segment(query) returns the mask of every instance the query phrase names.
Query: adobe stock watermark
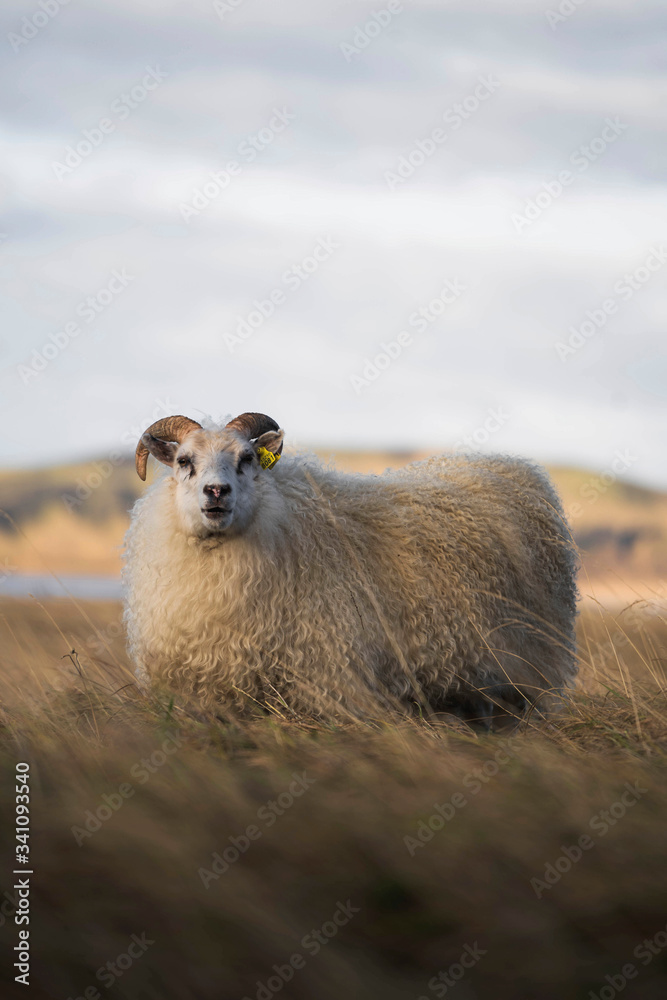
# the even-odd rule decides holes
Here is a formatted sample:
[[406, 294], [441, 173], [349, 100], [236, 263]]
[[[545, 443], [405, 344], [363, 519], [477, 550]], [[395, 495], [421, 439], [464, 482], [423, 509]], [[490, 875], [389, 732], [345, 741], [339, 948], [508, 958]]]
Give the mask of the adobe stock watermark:
[[595, 308], [586, 311], [586, 318], [577, 326], [573, 324], [568, 328], [570, 335], [566, 341], [557, 341], [554, 346], [557, 354], [561, 361], [565, 361], [575, 354], [592, 338], [605, 327], [610, 317], [616, 314], [621, 303], [626, 303], [651, 280], [654, 274], [662, 268], [667, 261], [667, 250], [664, 246], [650, 247], [650, 252], [643, 262], [631, 272], [624, 273], [613, 285], [613, 295], [607, 298]]
[[276, 309], [287, 302], [289, 293], [294, 293], [340, 248], [340, 244], [329, 235], [320, 238], [313, 249], [300, 261], [291, 265], [281, 276], [281, 286], [276, 286], [268, 292], [266, 298], [253, 300], [252, 304], [253, 308], [244, 316], [237, 317], [237, 324], [234, 332], [225, 332], [224, 341], [230, 353], [234, 353], [235, 349], [246, 341], [263, 326], [267, 319], [272, 317]]
[[[148, 938], [146, 930], [140, 936], [134, 932], [131, 936], [126, 950], [98, 969], [95, 975], [98, 982], [108, 990], [145, 954], [149, 947], [155, 944], [154, 940]], [[102, 995], [96, 985], [91, 985], [86, 988], [81, 996], [75, 997], [70, 996], [67, 1000], [101, 1000]]]
[[18, 572], [18, 568], [9, 562], [8, 557], [5, 557], [3, 563], [0, 567], [0, 584], [7, 580], [16, 573]]
[[[38, 349], [33, 347], [31, 361], [17, 366], [17, 373], [25, 386], [30, 384], [31, 380], [39, 377], [45, 370], [83, 331], [82, 325], [73, 320], [64, 325], [62, 329], [49, 335], [49, 339]], [[128, 274], [126, 268], [112, 271], [106, 285], [95, 293], [88, 296], [77, 305], [74, 311], [76, 316], [81, 318], [89, 327], [134, 280], [135, 276]]]
[[94, 655], [102, 656], [106, 653], [111, 642], [125, 634], [124, 620], [120, 618], [114, 621], [104, 628], [97, 631], [96, 633], [89, 635], [85, 641], [85, 646], [88, 651]]
[[[115, 470], [123, 464], [125, 457], [125, 453], [121, 448], [109, 453], [103, 461], [94, 461], [92, 470], [77, 478], [73, 492], [64, 492], [61, 497], [63, 504], [70, 513], [84, 504], [100, 486], [110, 478]], [[158, 399], [157, 404], [151, 415], [146, 417], [142, 424], [134, 426], [125, 431], [121, 438], [121, 444], [134, 447], [144, 432], [145, 428], [151, 426], [154, 422], [175, 412], [175, 406], [168, 399], [164, 402]], [[103, 650], [97, 651], [102, 654]]]
[[[446, 970], [442, 970], [428, 981], [428, 989], [438, 998], [445, 997], [452, 988], [463, 979], [467, 971], [471, 970], [489, 951], [481, 948], [476, 940], [472, 945], [466, 943], [458, 961], [451, 964]], [[429, 997], [421, 996], [417, 1000], [429, 1000]]]
[[545, 17], [553, 31], [561, 23], [569, 19], [587, 0], [561, 0], [558, 6], [555, 10], [551, 9], [545, 12]]
[[247, 1], [245, 0], [213, 0], [213, 8], [221, 21], [226, 20], [228, 15], [233, 13]]
[[83, 129], [79, 140], [65, 148], [62, 162], [56, 160], [52, 161], [51, 167], [57, 179], [61, 181], [68, 176], [100, 147], [108, 136], [116, 131], [117, 124], [125, 121], [167, 77], [166, 73], [160, 70], [158, 66], [154, 68], [147, 66], [145, 74], [139, 82], [112, 102], [110, 112], [113, 117], [103, 117], [91, 128]]
[[251, 163], [276, 140], [297, 117], [294, 113], [284, 106], [280, 108], [274, 108], [272, 116], [267, 125], [255, 133], [247, 135], [237, 146], [237, 154], [244, 162], [235, 159], [227, 161], [222, 169], [210, 172], [207, 180], [192, 192], [188, 201], [180, 203], [178, 207], [182, 218], [187, 223], [196, 218], [231, 185], [233, 178], [240, 176], [245, 166]]
[[[341, 928], [347, 925], [360, 910], [348, 899], [345, 903], [338, 901], [336, 909], [330, 920], [324, 922], [319, 928], [312, 929], [300, 940], [301, 948], [310, 956], [314, 957], [338, 934]], [[273, 974], [265, 981], [258, 980], [256, 984], [257, 988], [253, 998], [245, 995], [242, 1000], [271, 1000], [288, 983], [293, 979], [296, 972], [304, 969], [308, 958], [301, 952], [294, 952], [284, 965], [273, 964], [272, 968]]]
[[[639, 456], [633, 453], [630, 448], [616, 450], [613, 457], [607, 468], [597, 475], [589, 478], [580, 487], [578, 492], [581, 500], [586, 502], [588, 506], [595, 504], [601, 496], [605, 495], [611, 486], [639, 460]], [[584, 509], [581, 502], [575, 501], [568, 506], [566, 513], [567, 521], [574, 521], [582, 516]]]
[[478, 452], [486, 445], [492, 436], [502, 429], [510, 419], [510, 413], [502, 406], [488, 409], [485, 419], [471, 432], [463, 435], [454, 445], [454, 451], [461, 451]]
[[350, 63], [371, 45], [395, 20], [398, 15], [404, 12], [405, 8], [403, 0], [389, 0], [386, 6], [374, 12], [364, 24], [356, 26], [352, 35], [351, 41], [341, 42], [339, 48], [346, 62]]
[[[545, 866], [543, 877], [534, 877], [530, 879], [530, 884], [539, 900], [545, 892], [553, 888], [582, 858], [585, 852], [596, 846], [596, 842], [589, 834], [585, 833], [579, 836], [575, 845], [561, 845], [562, 854], [553, 862], [548, 862]], [[624, 791], [618, 800], [612, 804], [608, 810], [602, 810], [591, 818], [588, 825], [600, 837], [606, 836], [639, 800], [642, 796], [648, 793], [648, 789], [641, 787], [639, 781], [635, 781], [634, 785], [626, 782]]]
[[443, 122], [449, 127], [449, 131], [441, 127], [434, 128], [426, 137], [416, 140], [412, 149], [399, 158], [393, 170], [385, 171], [384, 177], [390, 190], [394, 191], [412, 177], [447, 141], [451, 133], [458, 131], [501, 86], [501, 81], [489, 74], [478, 78], [476, 87], [462, 100], [446, 110], [442, 116]]
[[[637, 978], [641, 970], [633, 963], [627, 962], [615, 975], [605, 974], [606, 984], [600, 988], [598, 992], [590, 991], [588, 1000], [612, 1000], [627, 986], [628, 982]], [[667, 947], [667, 926], [657, 932], [652, 938], [643, 940], [633, 951], [633, 957], [639, 960], [644, 967], [650, 965], [656, 957], [662, 953]]]
[[532, 225], [575, 181], [581, 175], [605, 153], [609, 146], [614, 144], [628, 127], [616, 117], [613, 119], [607, 118], [599, 136], [594, 137], [588, 144], [582, 144], [569, 156], [569, 162], [576, 170], [563, 169], [554, 179], [545, 181], [536, 195], [525, 203], [522, 213], [512, 213], [511, 220], [516, 233], [520, 234]]
[[86, 638], [85, 643], [86, 650], [93, 655], [102, 656], [106, 653], [111, 642], [125, 635], [124, 619], [122, 617], [115, 620], [103, 629], [99, 629], [96, 633], [90, 635]]
[[11, 895], [6, 891], [3, 892], [0, 904], [0, 929], [4, 926], [8, 919], [12, 920], [18, 911], [19, 907], [19, 897], [18, 890]]
[[[349, 380], [357, 396], [381, 376], [414, 342], [412, 331], [403, 329], [393, 341], [381, 342], [379, 352], [371, 358], [365, 358], [361, 374], [351, 374]], [[426, 331], [445, 311], [448, 307], [454, 304], [468, 288], [459, 278], [446, 280], [438, 294], [425, 305], [412, 312], [408, 318], [408, 325], [420, 334]]]
[[[403, 840], [409, 854], [412, 858], [418, 850], [434, 839], [436, 833], [440, 832], [468, 803], [469, 799], [460, 791], [456, 791], [446, 803], [434, 803], [434, 811], [428, 819], [419, 821], [414, 836], [406, 835]], [[463, 778], [462, 785], [472, 796], [476, 796], [512, 759], [514, 755], [512, 751], [498, 750], [493, 757], [469, 772]]]
[[71, 0], [39, 0], [37, 10], [29, 16], [24, 16], [21, 20], [21, 25], [18, 32], [9, 32], [7, 36], [10, 45], [15, 54], [37, 36], [41, 30], [53, 20], [64, 6], [69, 4]]
[[[71, 826], [71, 831], [78, 846], [82, 847], [83, 843], [101, 829], [102, 825], [118, 812], [126, 801], [135, 795], [136, 789], [130, 781], [119, 784], [117, 791], [101, 795], [102, 803], [93, 810], [87, 810], [84, 814], [84, 826]], [[141, 785], [146, 784], [152, 775], [162, 768], [170, 756], [176, 753], [183, 746], [183, 740], [175, 733], [166, 738], [158, 749], [132, 766], [129, 774]]]
[[70, 513], [84, 504], [102, 484], [110, 478], [115, 470], [123, 464], [124, 457], [121, 452], [116, 451], [109, 453], [106, 459], [101, 461], [97, 460], [93, 462], [92, 470], [76, 480], [73, 492], [65, 492], [60, 496], [65, 507]]
[[[250, 847], [251, 843], [260, 839], [264, 831], [255, 824], [251, 824], [237, 836], [228, 837], [229, 844], [220, 852], [213, 852], [210, 869], [204, 867], [198, 868], [198, 875], [205, 889], [209, 889], [212, 882], [218, 880]], [[257, 811], [257, 818], [263, 825], [265, 830], [271, 828], [282, 815], [293, 806], [298, 799], [315, 784], [316, 779], [308, 777], [305, 771], [301, 774], [294, 773], [288, 789], [280, 793], [275, 800], [270, 800]]]

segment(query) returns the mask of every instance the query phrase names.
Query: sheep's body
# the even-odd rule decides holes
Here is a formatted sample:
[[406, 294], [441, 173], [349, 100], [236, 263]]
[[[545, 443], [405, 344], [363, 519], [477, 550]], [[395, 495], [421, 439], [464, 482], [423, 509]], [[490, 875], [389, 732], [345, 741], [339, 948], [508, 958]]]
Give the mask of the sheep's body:
[[342, 474], [307, 458], [285, 456], [270, 473], [260, 474], [258, 512], [248, 529], [237, 538], [191, 538], [179, 527], [172, 477], [161, 479], [136, 506], [127, 540], [125, 579], [130, 649], [141, 674], [216, 704], [280, 699], [299, 713], [333, 714], [337, 708], [357, 714], [372, 711], [373, 704], [428, 705], [435, 710], [460, 710], [473, 716], [483, 716], [491, 704], [520, 707], [533, 702], [548, 709], [549, 693], [561, 691], [575, 677], [574, 626], [576, 612], [575, 555], [556, 494], [543, 471], [516, 459], [469, 456], [440, 457], [380, 476]]

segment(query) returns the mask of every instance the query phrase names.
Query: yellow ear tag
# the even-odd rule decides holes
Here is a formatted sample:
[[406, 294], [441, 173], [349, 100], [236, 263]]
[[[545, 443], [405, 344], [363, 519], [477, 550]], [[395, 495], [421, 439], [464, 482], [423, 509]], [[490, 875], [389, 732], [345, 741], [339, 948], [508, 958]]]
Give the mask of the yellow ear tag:
[[280, 454], [275, 454], [263, 447], [258, 448], [258, 456], [262, 469], [269, 469], [281, 458]]

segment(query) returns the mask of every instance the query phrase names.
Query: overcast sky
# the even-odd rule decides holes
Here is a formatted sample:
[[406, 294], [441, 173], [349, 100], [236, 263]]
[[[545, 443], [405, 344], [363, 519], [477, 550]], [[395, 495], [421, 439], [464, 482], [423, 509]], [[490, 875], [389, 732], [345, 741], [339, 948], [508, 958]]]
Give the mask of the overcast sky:
[[295, 445], [442, 449], [468, 438], [489, 450], [522, 453], [539, 460], [612, 469], [618, 450], [626, 456], [628, 477], [666, 486], [665, 407], [667, 400], [667, 130], [666, 9], [662, 0], [557, 0], [374, 0], [229, 0], [70, 0], [4, 0], [2, 9], [0, 290], [3, 318], [0, 333], [0, 463], [11, 467], [114, 452], [164, 411], [219, 418], [253, 408], [273, 415]]

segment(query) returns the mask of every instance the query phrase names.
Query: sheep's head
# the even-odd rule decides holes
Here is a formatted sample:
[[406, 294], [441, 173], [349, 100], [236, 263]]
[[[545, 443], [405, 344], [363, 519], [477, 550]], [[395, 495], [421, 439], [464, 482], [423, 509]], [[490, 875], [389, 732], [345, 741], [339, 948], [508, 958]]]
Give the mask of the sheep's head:
[[145, 481], [148, 453], [171, 468], [176, 485], [176, 503], [186, 533], [200, 537], [215, 535], [233, 535], [244, 531], [254, 517], [259, 499], [258, 477], [272, 474], [262, 468], [259, 456], [262, 448], [276, 456], [282, 451], [284, 433], [275, 421], [263, 414], [244, 413], [227, 424], [223, 430], [204, 430], [199, 423], [182, 416], [174, 416], [155, 422], [142, 436], [136, 450], [136, 468], [141, 479]]

